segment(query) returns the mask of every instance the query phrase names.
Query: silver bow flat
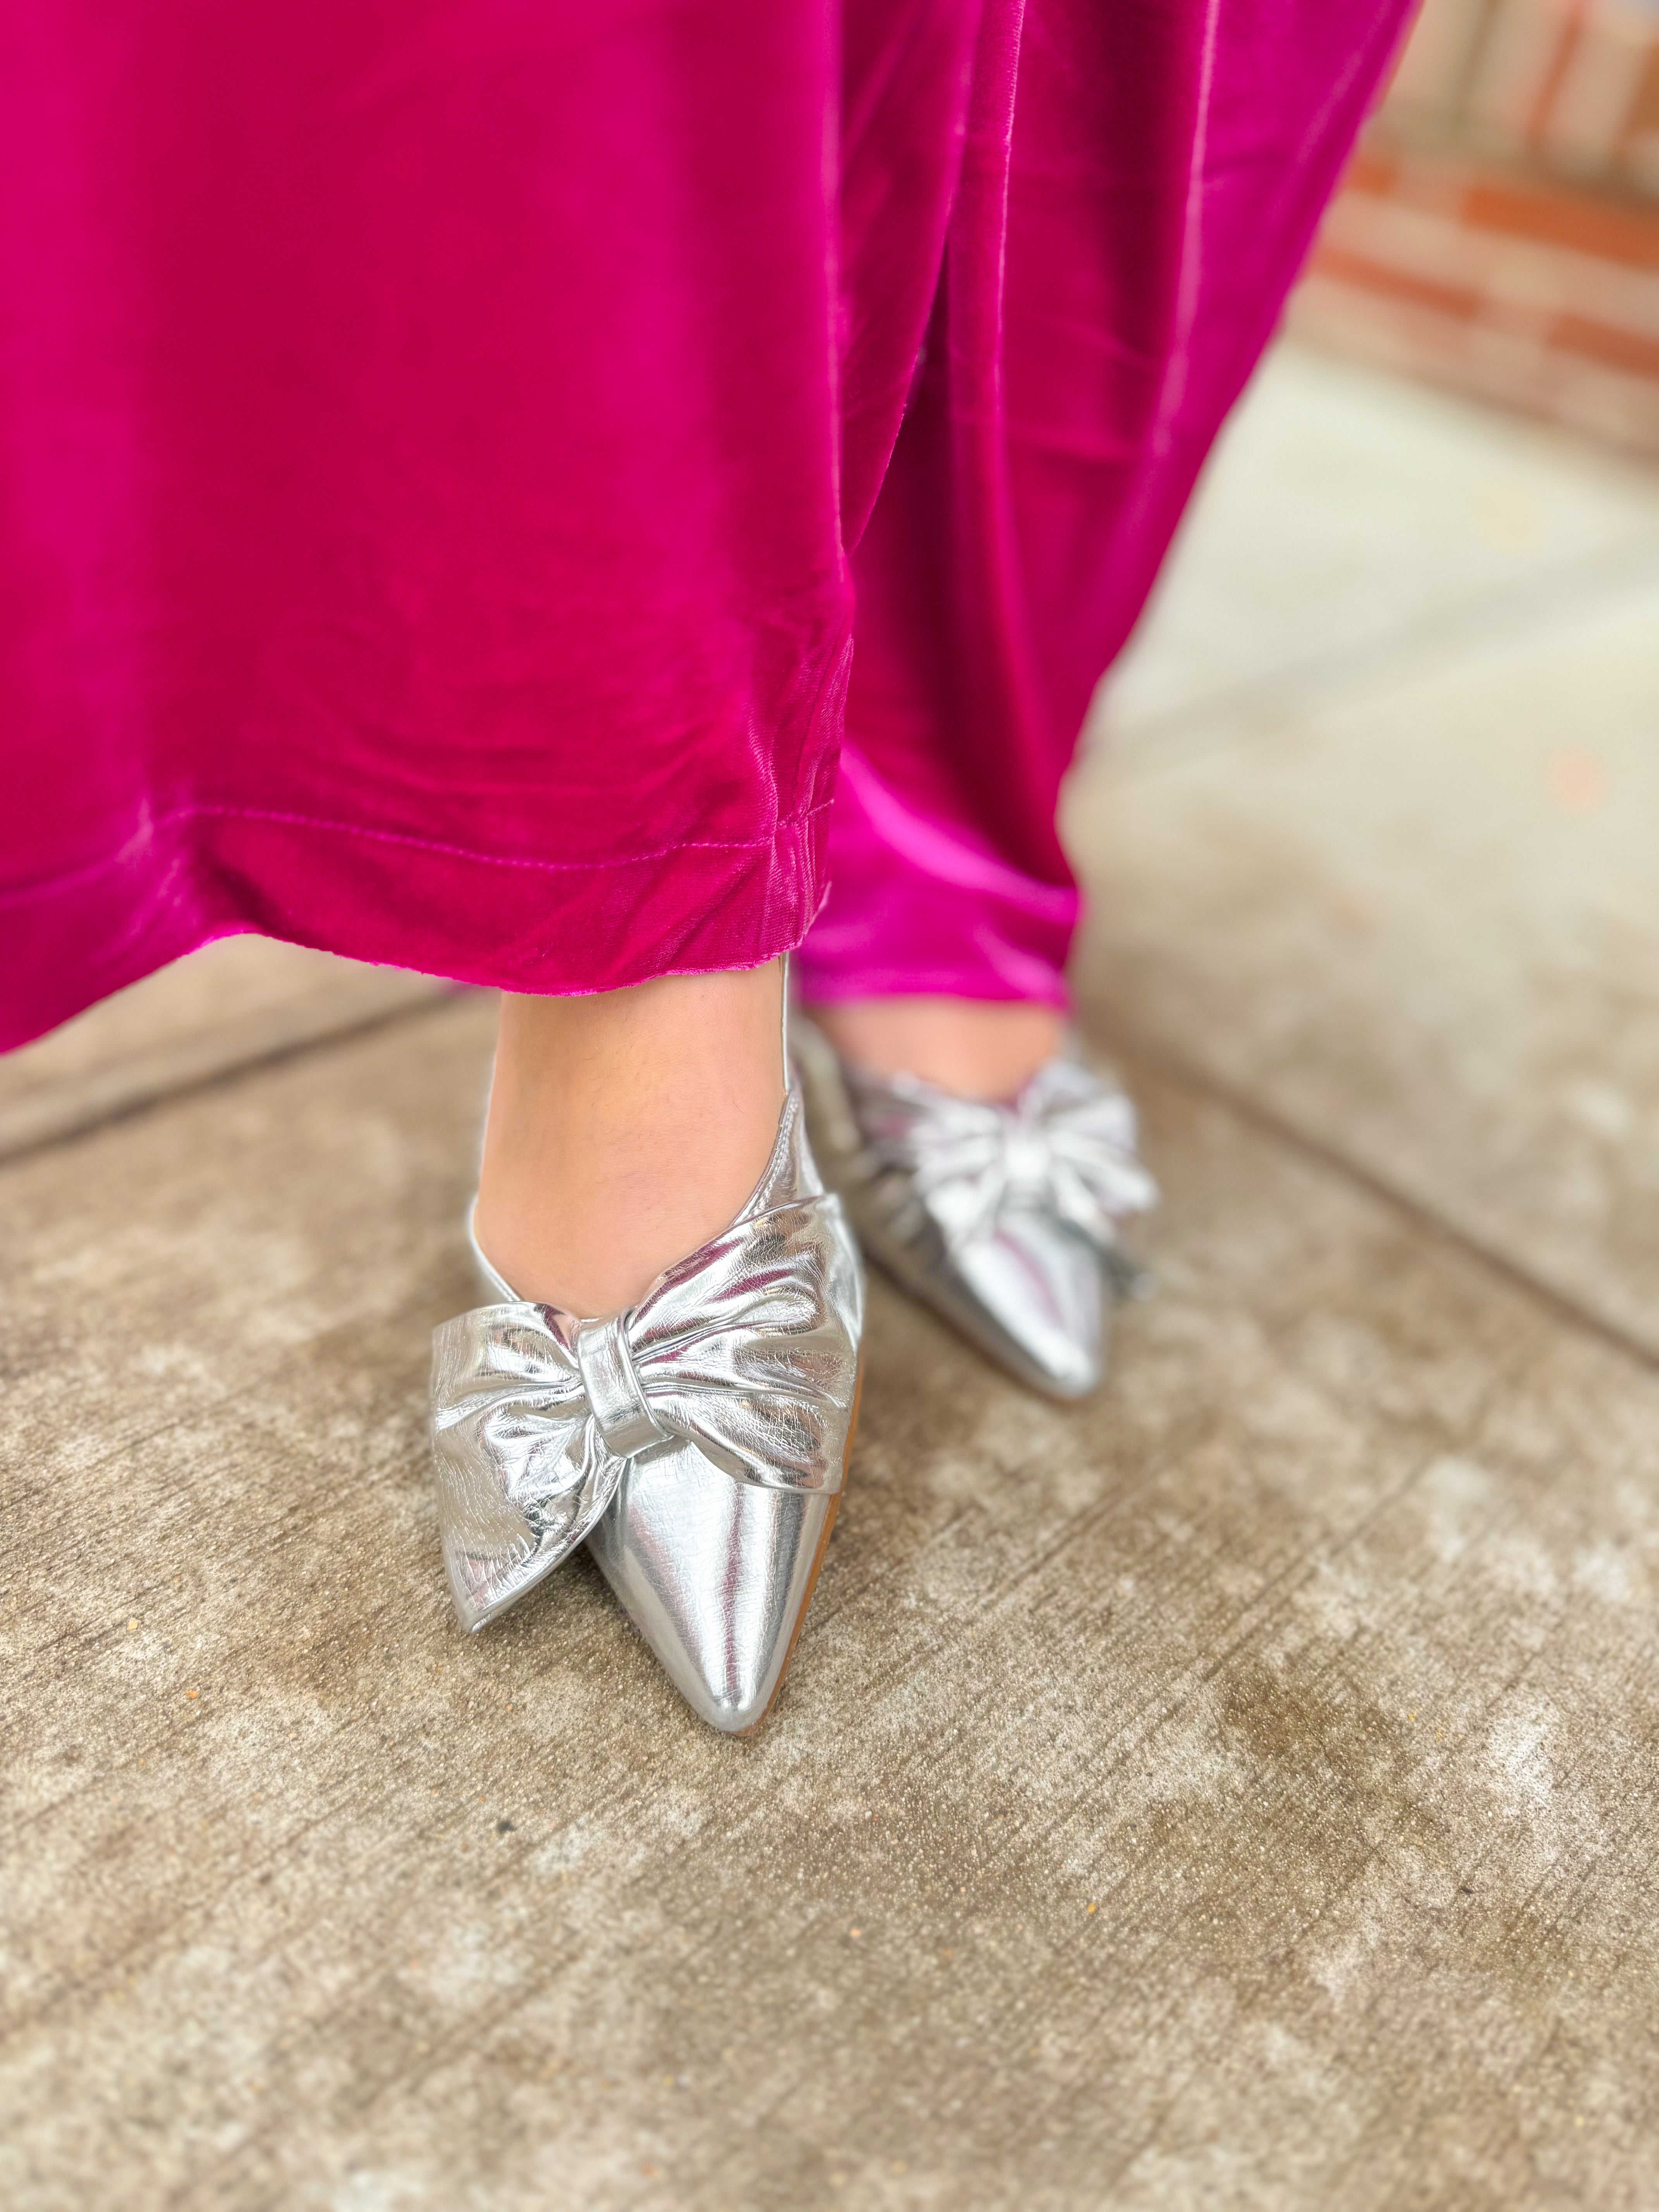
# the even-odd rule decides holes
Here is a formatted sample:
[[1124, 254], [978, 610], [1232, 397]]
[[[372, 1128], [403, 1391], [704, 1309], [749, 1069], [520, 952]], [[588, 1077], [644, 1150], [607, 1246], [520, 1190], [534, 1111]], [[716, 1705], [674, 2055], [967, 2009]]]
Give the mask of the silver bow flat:
[[1103, 1377], [1114, 1300], [1139, 1291], [1146, 1279], [1118, 1244], [1118, 1221], [1157, 1202], [1157, 1186], [1136, 1155], [1137, 1122], [1132, 1103], [1069, 1054], [1049, 1060], [1008, 1105], [963, 1099], [908, 1075], [882, 1079], [843, 1062], [823, 1034], [797, 1010], [792, 1018], [791, 1044], [802, 1074], [813, 1140], [830, 1185], [844, 1196], [863, 1246], [903, 1285], [1026, 1384], [1062, 1400], [1083, 1397]]
[[475, 1631], [502, 1612], [585, 1542], [667, 1674], [702, 1718], [728, 1734], [757, 1726], [775, 1694], [805, 1615], [838, 1506], [858, 1398], [863, 1299], [861, 1265], [840, 1200], [826, 1193], [806, 1140], [800, 1091], [792, 1080], [771, 1158], [754, 1193], [729, 1230], [662, 1273], [633, 1309], [603, 1322], [519, 1299], [473, 1244], [482, 1273], [501, 1301], [457, 1316], [434, 1331], [432, 1430], [444, 1553], [460, 1624]]

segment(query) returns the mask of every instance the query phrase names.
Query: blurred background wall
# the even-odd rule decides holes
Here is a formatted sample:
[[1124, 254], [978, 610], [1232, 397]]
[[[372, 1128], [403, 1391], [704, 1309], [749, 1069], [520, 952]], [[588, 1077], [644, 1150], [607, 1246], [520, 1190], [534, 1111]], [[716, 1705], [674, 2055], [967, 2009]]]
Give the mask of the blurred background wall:
[[1291, 313], [1291, 328], [1316, 341], [1651, 453], [1659, 452], [1659, 0], [1427, 0], [1388, 94], [1351, 167]]

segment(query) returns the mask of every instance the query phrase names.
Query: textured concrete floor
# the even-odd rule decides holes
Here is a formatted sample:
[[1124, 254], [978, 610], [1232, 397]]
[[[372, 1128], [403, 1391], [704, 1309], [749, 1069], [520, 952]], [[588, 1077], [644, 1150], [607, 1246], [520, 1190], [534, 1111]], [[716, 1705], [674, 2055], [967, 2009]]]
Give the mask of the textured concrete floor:
[[0, 2196], [18, 2207], [1357, 2207], [1649, 2206], [1659, 2201], [1659, 1931], [1654, 1918], [1659, 1593], [1659, 872], [1651, 866], [1659, 732], [1659, 489], [1566, 446], [1356, 373], [1283, 354], [1249, 406], [1070, 798], [1071, 830], [1097, 898], [1079, 972], [1091, 1026], [1131, 1073], [1169, 1198], [1155, 1236], [1162, 1295], [1127, 1316], [1113, 1385], [1080, 1412], [1036, 1405], [879, 1285], [855, 1474], [783, 1702], [752, 1745], [699, 1731], [582, 1565], [470, 1642], [447, 1618], [421, 1431], [427, 1328], [470, 1295], [458, 1234], [488, 1050], [489, 1009], [256, 945], [218, 949], [0, 1070], [6, 1781]]

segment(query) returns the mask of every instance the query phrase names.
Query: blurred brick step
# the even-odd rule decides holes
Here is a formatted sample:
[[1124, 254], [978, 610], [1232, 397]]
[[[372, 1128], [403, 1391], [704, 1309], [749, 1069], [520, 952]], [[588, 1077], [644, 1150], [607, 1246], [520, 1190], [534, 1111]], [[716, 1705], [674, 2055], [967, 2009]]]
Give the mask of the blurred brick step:
[[1429, 0], [1385, 101], [1329, 212], [1291, 313], [1292, 326], [1307, 337], [1645, 453], [1659, 452], [1659, 9], [1624, 0]]

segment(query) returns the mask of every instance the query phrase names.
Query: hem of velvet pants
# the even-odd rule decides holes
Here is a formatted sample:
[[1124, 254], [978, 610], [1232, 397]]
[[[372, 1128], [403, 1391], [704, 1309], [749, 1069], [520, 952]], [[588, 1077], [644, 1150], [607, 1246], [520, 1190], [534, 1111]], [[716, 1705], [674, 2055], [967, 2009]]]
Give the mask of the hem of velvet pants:
[[1074, 882], [1039, 879], [1015, 866], [971, 829], [905, 798], [878, 772], [853, 736], [844, 741], [830, 842], [833, 887], [801, 950], [796, 972], [807, 1002], [920, 995], [1039, 1004], [1070, 1012], [1065, 970], [1081, 913], [1081, 896]]
[[1042, 1005], [1069, 1017], [1073, 1008], [1065, 975], [1058, 970], [1040, 971], [1035, 964], [1017, 984], [978, 965], [945, 963], [930, 967], [909, 963], [896, 968], [865, 964], [848, 973], [827, 973], [808, 963], [803, 952], [793, 969], [803, 1004], [809, 1006], [877, 999], [912, 997], [949, 998], [1000, 1004]]
[[43, 882], [0, 890], [0, 910], [13, 948], [0, 989], [0, 1051], [25, 1044], [115, 992], [215, 939], [249, 933], [466, 984], [545, 995], [583, 995], [665, 976], [757, 967], [798, 946], [822, 903], [827, 803], [822, 803], [750, 843], [687, 842], [645, 854], [574, 863], [485, 854], [373, 828], [268, 811], [206, 806], [148, 823], [118, 850]]
[[1066, 922], [1044, 925], [1016, 908], [932, 883], [884, 885], [867, 909], [848, 917], [841, 898], [833, 891], [796, 957], [794, 971], [801, 997], [808, 1004], [890, 997], [923, 996], [1042, 1005], [1069, 1015], [1072, 1002], [1065, 972], [1080, 904], [1073, 898]]

